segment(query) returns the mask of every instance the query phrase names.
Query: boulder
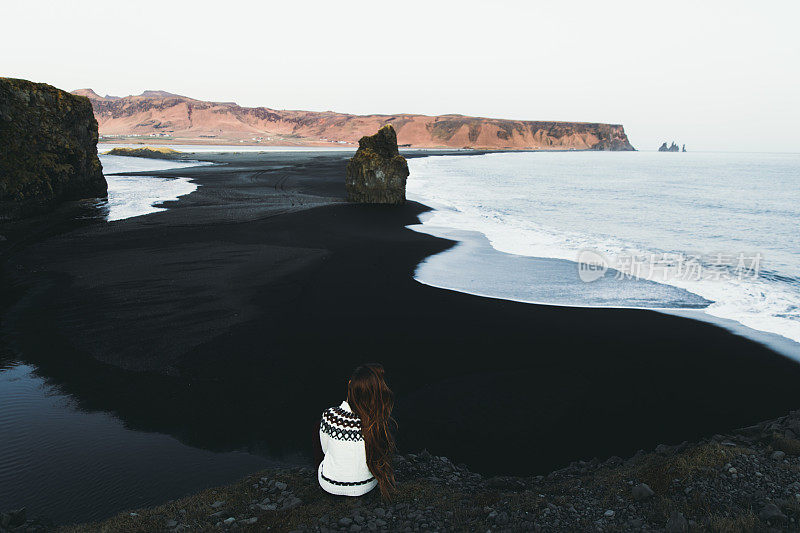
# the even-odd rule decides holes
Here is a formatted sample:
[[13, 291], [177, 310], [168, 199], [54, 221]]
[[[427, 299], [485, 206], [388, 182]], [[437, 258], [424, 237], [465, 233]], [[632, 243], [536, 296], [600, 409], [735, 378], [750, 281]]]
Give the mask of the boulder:
[[359, 147], [353, 158], [347, 164], [346, 182], [347, 200], [353, 202], [388, 204], [402, 204], [405, 200], [405, 192], [406, 180], [409, 174], [408, 166], [404, 157], [399, 154], [396, 132], [391, 125], [384, 125], [375, 135], [362, 137], [359, 142]]
[[687, 533], [689, 530], [689, 526], [688, 522], [682, 513], [676, 511], [672, 511], [668, 519], [665, 529], [666, 533]]
[[632, 487], [631, 492], [633, 498], [637, 501], [644, 501], [650, 498], [654, 495], [654, 491], [645, 483], [640, 483]]
[[767, 522], [774, 524], [782, 524], [787, 521], [787, 517], [781, 511], [774, 503], [767, 503], [762, 509], [759, 514], [759, 517], [762, 521]]
[[51, 209], [61, 201], [106, 196], [107, 186], [97, 153], [98, 127], [88, 98], [74, 95], [46, 84], [11, 78], [0, 78], [0, 144], [4, 153], [0, 159], [0, 220], [9, 220]]

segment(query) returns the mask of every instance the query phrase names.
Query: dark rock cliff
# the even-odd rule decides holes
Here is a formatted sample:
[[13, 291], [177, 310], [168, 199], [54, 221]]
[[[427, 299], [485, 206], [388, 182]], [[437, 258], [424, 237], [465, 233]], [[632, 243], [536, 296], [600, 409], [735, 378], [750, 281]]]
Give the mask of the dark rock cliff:
[[98, 127], [88, 98], [74, 95], [46, 84], [11, 78], [0, 78], [0, 142], [3, 152], [0, 162], [0, 220], [9, 220], [51, 209], [61, 201], [92, 197], [106, 196], [107, 185], [97, 153]]
[[395, 129], [390, 125], [385, 125], [375, 135], [362, 137], [359, 142], [359, 148], [353, 158], [348, 162], [346, 184], [348, 202], [400, 204], [405, 201], [405, 192], [406, 180], [409, 174], [407, 163], [404, 157], [399, 154]]

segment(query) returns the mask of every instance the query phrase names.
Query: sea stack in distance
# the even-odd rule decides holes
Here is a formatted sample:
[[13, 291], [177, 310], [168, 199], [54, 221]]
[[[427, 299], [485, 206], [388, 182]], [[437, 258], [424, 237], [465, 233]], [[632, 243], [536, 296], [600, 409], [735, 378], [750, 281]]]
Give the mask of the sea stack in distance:
[[51, 209], [62, 201], [105, 196], [107, 192], [107, 185], [97, 153], [98, 126], [89, 100], [46, 84], [11, 78], [0, 78], [0, 145], [4, 149], [0, 162], [0, 220], [10, 220]]
[[[680, 150], [679, 146], [673, 141], [669, 147], [665, 141], [659, 148], [658, 151], [661, 152], [679, 152]], [[683, 150], [685, 153], [685, 144], [684, 146], [684, 150]]]
[[384, 125], [375, 135], [362, 137], [359, 141], [359, 147], [354, 156], [348, 163], [346, 177], [347, 200], [353, 202], [391, 204], [404, 204], [406, 182], [409, 172], [406, 160], [399, 152], [396, 133], [392, 125]]

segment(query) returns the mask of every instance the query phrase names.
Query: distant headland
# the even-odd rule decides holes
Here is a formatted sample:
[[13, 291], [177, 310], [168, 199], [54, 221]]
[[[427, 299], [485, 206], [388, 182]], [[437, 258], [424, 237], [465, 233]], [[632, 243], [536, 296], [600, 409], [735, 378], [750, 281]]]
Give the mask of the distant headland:
[[392, 124], [397, 133], [399, 145], [414, 148], [446, 148], [530, 150], [634, 150], [621, 124], [511, 120], [452, 115], [430, 116], [414, 114], [377, 115], [355, 115], [339, 113], [242, 107], [232, 102], [207, 102], [163, 91], [148, 90], [139, 95], [122, 97], [99, 95], [91, 89], [81, 89], [72, 92], [90, 99], [103, 141], [135, 142], [139, 141], [196, 144], [236, 144], [276, 146], [330, 146], [355, 147], [362, 136], [371, 134], [386, 124]]

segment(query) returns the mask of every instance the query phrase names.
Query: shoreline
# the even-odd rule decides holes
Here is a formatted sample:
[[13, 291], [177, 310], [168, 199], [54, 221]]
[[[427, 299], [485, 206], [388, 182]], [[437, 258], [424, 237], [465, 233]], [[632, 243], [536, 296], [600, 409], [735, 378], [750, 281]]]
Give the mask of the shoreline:
[[[599, 304], [553, 301], [587, 288], [597, 289], [597, 282], [586, 284], [577, 279], [578, 262], [552, 257], [524, 256], [501, 251], [493, 247], [485, 234], [478, 230], [465, 230], [439, 226], [426, 228], [424, 222], [408, 226], [413, 230], [425, 234], [456, 241], [457, 245], [439, 254], [425, 259], [416, 269], [414, 276], [419, 282], [433, 287], [486, 298], [545, 306], [594, 309], [629, 309], [655, 312], [687, 318], [721, 327], [735, 334], [759, 343], [793, 360], [800, 362], [800, 343], [776, 333], [751, 328], [735, 320], [718, 317], [707, 312], [702, 303], [693, 303], [694, 296], [698, 302], [706, 299], [688, 290], [641, 278], [635, 278], [608, 288], [609, 293], [621, 293], [626, 290], [635, 296], [636, 290], [625, 289], [625, 285], [640, 286], [660, 286], [686, 301], [686, 306]], [[500, 268], [505, 264], [513, 265], [513, 269], [528, 268], [535, 270], [553, 271], [558, 274], [568, 271], [574, 274], [575, 282], [559, 285], [560, 292], [548, 296], [533, 289], [531, 294], [541, 294], [537, 300], [534, 295], [527, 298], [500, 295], [504, 287], [498, 284], [497, 292], [484, 293], [461, 286], [452, 280], [452, 276], [463, 278], [471, 282], [482, 275], [488, 275], [493, 269], [482, 266], [473, 269], [474, 264], [496, 262], [495, 267]], [[454, 274], [450, 267], [456, 265], [466, 266], [466, 271]], [[610, 267], [605, 278], [610, 281], [616, 271]], [[451, 276], [450, 280], [442, 281], [445, 276]], [[434, 212], [437, 208], [433, 206], [428, 206]], [[587, 298], [584, 293], [579, 298]], [[537, 282], [535, 274], [532, 279]]]
[[[696, 218], [699, 231], [667, 230], [681, 225], [674, 215], [663, 214], [647, 197], [666, 201], [692, 185], [685, 182], [688, 167], [699, 173], [718, 169], [725, 159], [699, 157], [692, 162], [664, 164], [664, 169], [675, 172], [678, 185], [639, 199], [647, 208], [637, 215], [626, 213], [627, 196], [635, 198], [637, 188], [646, 188], [657, 181], [660, 157], [652, 154], [602, 156], [590, 154], [572, 156], [492, 154], [470, 162], [453, 158], [411, 161], [410, 197], [435, 207], [414, 230], [459, 241], [461, 245], [425, 262], [418, 271], [419, 280], [432, 279], [432, 285], [519, 301], [547, 304], [602, 307], [663, 308], [706, 307], [707, 315], [733, 320], [743, 325], [735, 331], [760, 341], [764, 338], [790, 356], [800, 360], [800, 333], [791, 302], [799, 296], [786, 241], [764, 239], [770, 227], [781, 236], [782, 222], [763, 217], [752, 227], [753, 242], [746, 240], [742, 227], [709, 232], [701, 221], [716, 218], [703, 203], [684, 202], [678, 209], [684, 219]], [[747, 252], [739, 254], [740, 267], [718, 266], [710, 250], [734, 250], [747, 249], [754, 258], [755, 274], [740, 270]], [[569, 261], [572, 269], [561, 269], [561, 277], [546, 277], [548, 290], [537, 287], [539, 277], [529, 264], [551, 262], [554, 271], [560, 270], [553, 260]], [[603, 261], [604, 270], [587, 280], [577, 267], [581, 257]], [[625, 194], [616, 195], [610, 186], [616, 167], [632, 173], [617, 185]], [[720, 187], [724, 205], [736, 204], [725, 184], [713, 183]], [[690, 276], [681, 268], [687, 258], [699, 274]], [[763, 164], [777, 168], [791, 160], [766, 159]], [[736, 169], [751, 160], [734, 158]], [[584, 186], [579, 168], [591, 176]], [[788, 338], [789, 343], [770, 337], [771, 333]], [[743, 179], [740, 171], [732, 171], [732, 179]], [[711, 185], [704, 185], [704, 194], [712, 194]], [[632, 258], [643, 264], [651, 269], [633, 265]], [[688, 302], [687, 294], [693, 294], [698, 302]], [[635, 285], [617, 280], [636, 280]], [[454, 276], [447, 275], [458, 264]]]
[[[344, 204], [343, 166], [348, 154], [214, 154], [220, 164], [148, 173], [157, 176], [190, 177], [203, 185], [162, 212], [106, 224], [71, 219], [69, 232], [61, 222], [67, 210], [25, 225], [50, 227], [49, 234], [3, 255], [3, 280], [19, 295], [3, 313], [3, 341], [83, 407], [113, 413], [134, 430], [167, 433], [190, 445], [213, 450], [254, 450], [270, 454], [310, 452], [308, 429], [322, 410], [338, 400], [347, 371], [367, 358], [382, 360], [396, 394], [400, 450], [428, 449], [486, 474], [532, 474], [548, 472], [581, 457], [623, 455], [664, 442], [688, 440], [778, 416], [795, 406], [799, 366], [765, 347], [716, 327], [689, 319], [634, 310], [559, 308], [485, 298], [424, 286], [412, 278], [417, 264], [455, 243], [408, 230], [428, 208], [412, 201], [398, 208]], [[475, 432], [475, 424], [490, 424], [493, 432]], [[150, 316], [174, 317], [167, 325]]]
[[[432, 261], [439, 262], [441, 255], [458, 253], [465, 259], [471, 259], [471, 252], [460, 252], [461, 247], [489, 249], [497, 256], [517, 257], [533, 261], [553, 264], [566, 262], [577, 266], [577, 262], [555, 257], [521, 256], [499, 250], [492, 245], [488, 236], [478, 230], [464, 230], [446, 227], [436, 228], [427, 228], [424, 219], [415, 224], [409, 225], [408, 228], [418, 232], [453, 241], [458, 243], [448, 250], [427, 258], [417, 266], [414, 277], [419, 281], [433, 287], [460, 292], [476, 296], [547, 306], [616, 309], [633, 309], [654, 311], [692, 319], [722, 327], [733, 333], [755, 341], [785, 356], [800, 362], [800, 343], [776, 333], [752, 328], [730, 318], [719, 317], [707, 312], [702, 304], [689, 304], [681, 306], [635, 305], [618, 305], [582, 303], [562, 303], [554, 301], [509, 297], [491, 293], [483, 293], [463, 288], [421, 280], [419, 274], [421, 268]], [[424, 148], [408, 149], [402, 150], [407, 158], [428, 157], [438, 155], [453, 156], [482, 155], [490, 153], [503, 153], [509, 150], [454, 149], [428, 149]], [[685, 293], [693, 295], [699, 300], [705, 300], [707, 305], [712, 303], [700, 295], [683, 288], [643, 278], [635, 278], [630, 284], [659, 285], [674, 291], [676, 294]], [[179, 152], [165, 155], [162, 159], [180, 161], [192, 161], [213, 163], [202, 158], [202, 152], [190, 153]], [[442, 208], [420, 196], [410, 201], [416, 201], [426, 207], [429, 214]], [[612, 268], [606, 274], [611, 277], [616, 271]], [[187, 155], [201, 156], [194, 159], [188, 159]], [[128, 154], [133, 157], [148, 157], [143, 155]], [[478, 238], [471, 238], [467, 233], [474, 233]], [[521, 149], [512, 151], [538, 151]], [[209, 152], [217, 155], [225, 152]], [[480, 239], [487, 243], [476, 243]], [[542, 269], [553, 268], [546, 265]], [[568, 150], [549, 150], [553, 151], [570, 151]], [[577, 284], [585, 288], [585, 284]]]

